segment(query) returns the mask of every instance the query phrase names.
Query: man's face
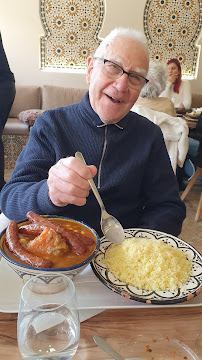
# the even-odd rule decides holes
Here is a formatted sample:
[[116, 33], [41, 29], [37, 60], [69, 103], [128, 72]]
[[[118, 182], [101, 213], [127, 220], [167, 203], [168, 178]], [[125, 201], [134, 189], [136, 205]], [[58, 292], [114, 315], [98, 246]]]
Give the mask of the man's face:
[[[103, 66], [103, 62], [90, 57], [88, 58], [87, 77], [87, 82], [89, 86], [89, 94], [91, 106], [101, 119], [103, 123], [110, 124], [116, 123], [122, 119], [127, 114], [134, 104], [139, 96], [140, 90], [142, 89], [135, 89], [130, 87], [128, 76], [127, 74], [123, 74], [120, 78], [112, 79], [105, 75], [102, 70]], [[103, 57], [114, 62], [122, 67], [126, 72], [133, 72], [135, 71], [144, 76], [146, 76], [148, 69], [148, 57], [142, 44], [126, 37], [117, 38], [108, 46], [108, 47]]]

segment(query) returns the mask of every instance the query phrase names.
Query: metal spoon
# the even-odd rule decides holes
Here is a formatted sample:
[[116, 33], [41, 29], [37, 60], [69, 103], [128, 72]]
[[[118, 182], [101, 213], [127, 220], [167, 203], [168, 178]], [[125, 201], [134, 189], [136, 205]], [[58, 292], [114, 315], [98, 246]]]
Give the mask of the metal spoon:
[[[103, 350], [115, 359], [118, 360], [128, 360], [124, 358], [108, 344], [101, 338], [97, 336], [94, 336], [93, 339], [96, 344]], [[143, 359], [134, 358], [132, 359], [127, 359], [130, 360], [141, 360]]]
[[[121, 243], [124, 239], [124, 232], [123, 228], [117, 219], [111, 215], [106, 212], [108, 211], [106, 211], [102, 200], [94, 182], [93, 179], [89, 179], [91, 180], [88, 180], [92, 190], [101, 208], [101, 228], [103, 233], [106, 237], [107, 239], [113, 243]], [[75, 152], [75, 157], [81, 161], [81, 162], [87, 166], [85, 160], [81, 152]]]

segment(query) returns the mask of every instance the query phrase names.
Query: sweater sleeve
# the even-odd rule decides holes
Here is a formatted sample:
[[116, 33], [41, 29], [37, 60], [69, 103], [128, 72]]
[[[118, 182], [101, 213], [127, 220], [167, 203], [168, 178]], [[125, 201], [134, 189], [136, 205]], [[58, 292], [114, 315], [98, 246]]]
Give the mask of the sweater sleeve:
[[[49, 116], [49, 112], [44, 112], [37, 120], [30, 132], [29, 140], [19, 156], [10, 179], [1, 192], [1, 204], [2, 212], [10, 219], [18, 221], [26, 218], [26, 213], [31, 210], [39, 214], [52, 214], [60, 212], [64, 208], [58, 208], [49, 200], [47, 181], [49, 168], [57, 162], [57, 158], [55, 142], [55, 137], [56, 129], [54, 129], [54, 122], [52, 122]], [[58, 153], [58, 157], [62, 155]]]

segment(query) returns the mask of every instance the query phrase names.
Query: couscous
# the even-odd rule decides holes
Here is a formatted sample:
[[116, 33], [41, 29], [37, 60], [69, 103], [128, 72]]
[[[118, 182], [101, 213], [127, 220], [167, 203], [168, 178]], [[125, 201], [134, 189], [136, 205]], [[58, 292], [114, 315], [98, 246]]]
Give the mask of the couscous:
[[176, 290], [184, 285], [189, 278], [191, 273], [191, 261], [187, 260], [186, 255], [181, 250], [163, 242], [162, 240], [143, 238], [129, 238], [118, 244], [113, 244], [107, 249], [104, 262], [112, 274], [120, 280], [124, 282], [140, 289], [158, 291], [171, 290]]

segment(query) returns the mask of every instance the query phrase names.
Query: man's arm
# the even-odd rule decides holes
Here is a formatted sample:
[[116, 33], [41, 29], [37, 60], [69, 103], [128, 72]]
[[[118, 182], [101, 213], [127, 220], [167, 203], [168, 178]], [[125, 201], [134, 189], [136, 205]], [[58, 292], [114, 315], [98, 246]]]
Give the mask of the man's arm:
[[[63, 127], [60, 133], [55, 126], [55, 117], [52, 122], [48, 112], [44, 112], [37, 120], [31, 131], [29, 139], [18, 159], [10, 180], [5, 186], [1, 194], [1, 207], [4, 214], [10, 219], [21, 220], [25, 217], [27, 212], [31, 210], [39, 214], [58, 214], [62, 213], [65, 206], [71, 203], [80, 206], [84, 205], [89, 192], [89, 187], [88, 180], [96, 174], [97, 170], [93, 165], [88, 167], [81, 164], [79, 160], [72, 157], [64, 158], [68, 153], [69, 147], [67, 142], [68, 136], [62, 139], [63, 133]], [[65, 154], [63, 148], [63, 144], [65, 144]]]

